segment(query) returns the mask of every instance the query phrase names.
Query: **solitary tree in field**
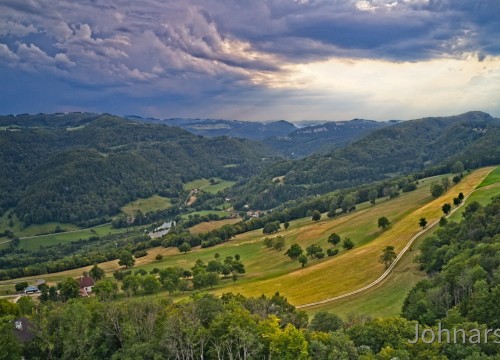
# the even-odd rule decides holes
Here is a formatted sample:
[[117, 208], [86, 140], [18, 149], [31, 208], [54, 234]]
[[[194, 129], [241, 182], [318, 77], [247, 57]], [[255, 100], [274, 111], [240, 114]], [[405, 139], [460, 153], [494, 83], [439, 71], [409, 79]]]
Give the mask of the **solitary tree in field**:
[[207, 272], [205, 282], [206, 280], [206, 285], [211, 286], [209, 287], [213, 288], [213, 286], [218, 284], [219, 280], [219, 275], [216, 273], [208, 273]]
[[274, 243], [274, 239], [272, 238], [266, 237], [263, 241], [264, 245], [268, 248], [272, 248]]
[[462, 202], [464, 199], [464, 195], [461, 191], [458, 196], [458, 197]]
[[378, 227], [384, 229], [384, 230], [390, 225], [390, 221], [386, 218], [388, 217], [383, 216], [378, 219]]
[[134, 266], [135, 262], [135, 260], [133, 257], [132, 253], [126, 250], [125, 250], [120, 253], [118, 264], [121, 266], [125, 266], [125, 268], [129, 268]]
[[354, 243], [348, 238], [347, 238], [343, 241], [343, 245], [342, 245], [344, 249], [349, 250], [353, 248], [354, 247]]
[[263, 229], [263, 233], [266, 234], [270, 234], [278, 232], [280, 229], [280, 222], [278, 221], [273, 221], [275, 222], [270, 222], [265, 224]]
[[338, 234], [334, 233], [333, 233], [329, 236], [328, 241], [328, 242], [335, 246], [340, 243], [341, 238], [340, 237]]
[[286, 231], [289, 227], [290, 225], [290, 224], [288, 221], [284, 223], [284, 227]]
[[426, 218], [421, 218], [419, 221], [419, 226], [422, 227], [423, 230], [427, 225], [427, 221]]
[[382, 255], [380, 256], [379, 261], [385, 265], [385, 269], [388, 269], [391, 264], [396, 258], [397, 256], [394, 250], [394, 246], [387, 246], [383, 251]]
[[283, 236], [279, 236], [275, 238], [273, 242], [272, 247], [275, 250], [280, 251], [284, 248], [285, 244], [285, 239]]
[[445, 215], [447, 215], [450, 213], [452, 206], [451, 208], [451, 204], [447, 203], [446, 203], [442, 206], [442, 210]]
[[445, 191], [447, 191], [450, 185], [450, 182], [448, 177], [446, 177], [441, 180], [441, 183]]
[[454, 205], [458, 207], [462, 201], [459, 197], [457, 197], [453, 199], [453, 201]]
[[307, 264], [308, 260], [306, 255], [303, 254], [298, 257], [299, 264], [300, 262], [302, 266], [303, 267]]
[[322, 248], [318, 245], [317, 244], [313, 244], [306, 248], [306, 254], [312, 258], [316, 257], [317, 255], [318, 254], [323, 252]]
[[440, 196], [444, 193], [445, 190], [443, 186], [439, 184], [434, 184], [430, 186], [430, 191], [433, 197], [436, 198]]
[[179, 251], [184, 253], [185, 254], [191, 250], [191, 247], [189, 243], [185, 242], [178, 246]]
[[319, 221], [321, 218], [321, 214], [318, 210], [314, 210], [312, 214], [312, 220], [315, 221]]
[[292, 259], [297, 259], [303, 253], [303, 249], [297, 244], [292, 244], [290, 248], [286, 251], [285, 255], [287, 255]]

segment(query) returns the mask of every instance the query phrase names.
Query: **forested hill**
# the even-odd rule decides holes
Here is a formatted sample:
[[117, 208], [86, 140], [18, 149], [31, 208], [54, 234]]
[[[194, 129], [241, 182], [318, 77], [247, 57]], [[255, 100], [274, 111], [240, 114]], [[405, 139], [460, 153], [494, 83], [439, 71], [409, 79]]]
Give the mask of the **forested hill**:
[[315, 153], [325, 153], [339, 147], [344, 146], [364, 136], [373, 131], [389, 125], [393, 122], [379, 122], [371, 120], [355, 119], [350, 121], [328, 122], [318, 125], [307, 126], [303, 128], [295, 130], [286, 136], [276, 137], [272, 137], [264, 140], [265, 144], [277, 151], [288, 157], [295, 158], [300, 158]]
[[462, 161], [467, 168], [500, 163], [500, 120], [481, 112], [469, 112], [458, 116], [427, 118], [403, 122], [377, 130], [351, 144], [323, 155], [315, 155], [296, 161], [282, 161], [271, 166], [258, 177], [253, 179], [242, 188], [234, 190], [253, 208], [264, 209], [274, 207], [286, 200], [293, 199], [308, 194], [315, 194], [353, 186], [393, 176], [400, 173], [407, 173], [424, 170], [442, 172], [449, 169], [449, 165], [458, 160]]
[[116, 214], [121, 206], [130, 201], [157, 193], [174, 197], [181, 192], [183, 182], [203, 177], [220, 177], [234, 180], [257, 174], [262, 167], [270, 161], [270, 154], [261, 144], [246, 140], [223, 137], [208, 139], [193, 135], [182, 129], [163, 125], [136, 123], [115, 116], [77, 113], [77, 114], [36, 115], [32, 117], [27, 115], [0, 117], [0, 168], [0, 213], [12, 207], [15, 212], [26, 224], [53, 221], [67, 222], [84, 224], [90, 220]]

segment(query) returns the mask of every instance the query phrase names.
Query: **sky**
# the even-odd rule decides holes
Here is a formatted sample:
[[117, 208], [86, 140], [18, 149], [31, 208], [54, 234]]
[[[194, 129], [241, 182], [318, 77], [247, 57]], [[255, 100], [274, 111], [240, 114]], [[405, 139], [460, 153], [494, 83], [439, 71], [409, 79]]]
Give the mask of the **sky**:
[[77, 0], [0, 0], [0, 114], [84, 111], [162, 118], [182, 117], [251, 120], [343, 120], [358, 118], [379, 120], [420, 118], [427, 116], [445, 116], [478, 109], [500, 118], [500, 0], [175, 0]]

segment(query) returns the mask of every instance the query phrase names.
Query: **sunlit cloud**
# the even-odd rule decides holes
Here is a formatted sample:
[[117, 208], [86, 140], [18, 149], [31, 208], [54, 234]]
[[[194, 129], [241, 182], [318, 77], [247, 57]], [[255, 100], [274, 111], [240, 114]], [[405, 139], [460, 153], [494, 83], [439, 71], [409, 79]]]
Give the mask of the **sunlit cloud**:
[[[404, 118], [452, 113], [474, 109], [500, 114], [500, 105], [495, 98], [498, 88], [500, 45], [500, 5], [497, 0], [484, 0], [478, 3], [462, 0], [271, 0], [244, 4], [235, 0], [198, 0], [174, 1], [142, 0], [127, 2], [122, 0], [65, 2], [20, 0], [6, 0], [0, 3], [0, 73], [5, 85], [0, 93], [0, 106], [4, 112], [31, 112], [76, 109], [164, 117], [174, 116], [225, 117], [253, 120], [275, 118], [297, 120], [307, 118], [338, 119], [361, 117], [381, 119]], [[52, 96], [46, 99], [47, 87], [52, 87]]]

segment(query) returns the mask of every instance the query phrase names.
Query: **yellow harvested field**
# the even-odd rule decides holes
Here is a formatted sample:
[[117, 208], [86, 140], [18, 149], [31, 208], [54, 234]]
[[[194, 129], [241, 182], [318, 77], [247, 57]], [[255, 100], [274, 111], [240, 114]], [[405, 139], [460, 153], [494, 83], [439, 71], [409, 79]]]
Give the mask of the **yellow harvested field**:
[[[187, 254], [180, 254], [177, 248], [149, 248], [147, 256], [137, 259], [135, 269], [139, 268], [149, 271], [156, 267], [161, 268], [176, 266], [186, 269], [190, 269], [198, 258], [208, 263], [217, 252], [222, 258], [239, 254], [247, 271], [234, 285], [232, 281], [223, 281], [210, 292], [217, 294], [228, 292], [240, 293], [247, 296], [271, 295], [278, 291], [296, 306], [343, 294], [369, 284], [384, 272], [384, 266], [377, 261], [383, 248], [388, 245], [393, 245], [398, 254], [411, 237], [420, 230], [418, 222], [421, 217], [426, 217], [429, 224], [438, 219], [442, 215], [441, 207], [443, 203], [449, 202], [461, 192], [467, 195], [485, 178], [492, 168], [481, 168], [469, 174], [460, 182], [439, 198], [433, 199], [430, 194], [429, 187], [432, 183], [440, 181], [443, 176], [432, 177], [421, 181], [417, 190], [403, 194], [393, 199], [378, 199], [375, 206], [365, 203], [359, 204], [357, 211], [330, 219], [323, 213], [320, 221], [314, 222], [308, 217], [289, 222], [291, 227], [271, 236], [283, 235], [285, 239], [285, 249], [278, 251], [265, 248], [262, 241], [265, 237], [260, 229], [238, 235], [229, 242], [208, 248], [195, 248]], [[291, 244], [298, 243], [303, 249], [312, 244], [318, 244], [325, 250], [332, 246], [326, 241], [332, 232], [338, 233], [342, 239], [349, 237], [355, 244], [355, 248], [347, 251], [338, 246], [340, 252], [337, 256], [325, 258], [321, 260], [312, 260], [302, 269], [297, 261], [283, 254]], [[91, 268], [87, 267], [64, 272], [39, 276], [49, 281], [57, 281], [69, 276], [76, 277]], [[192, 228], [196, 232], [208, 231], [215, 226], [223, 226], [223, 221], [199, 224]], [[119, 267], [116, 260], [99, 264], [110, 277]], [[377, 227], [377, 219], [385, 215], [391, 222], [391, 226], [384, 232]], [[0, 291], [8, 286], [12, 289], [12, 281], [0, 282]], [[164, 256], [160, 262], [154, 259], [159, 254]], [[16, 282], [24, 280], [16, 278]]]
[[[342, 253], [336, 257], [330, 258], [325, 261], [309, 265], [303, 269], [298, 269], [289, 273], [273, 278], [246, 284], [238, 284], [224, 288], [217, 293], [230, 291], [248, 296], [257, 296], [261, 294], [271, 295], [278, 291], [287, 298], [293, 305], [299, 305], [320, 300], [342, 294], [364, 286], [376, 279], [384, 272], [384, 267], [378, 260], [383, 248], [389, 245], [394, 246], [397, 254], [420, 229], [418, 223], [420, 218], [425, 217], [429, 223], [439, 219], [442, 214], [441, 206], [445, 203], [450, 202], [461, 192], [466, 195], [473, 191], [490, 172], [493, 168], [482, 168], [468, 175], [459, 183], [442, 196], [433, 200], [413, 211], [381, 234], [374, 240], [364, 245]], [[306, 227], [300, 230], [307, 233], [307, 237], [320, 235], [321, 231], [306, 232]], [[342, 222], [350, 222], [351, 218], [347, 218]], [[363, 213], [358, 213], [359, 217]]]

